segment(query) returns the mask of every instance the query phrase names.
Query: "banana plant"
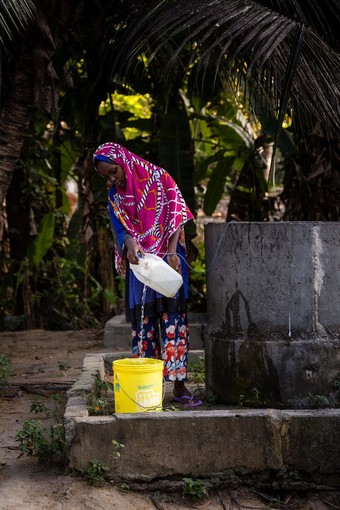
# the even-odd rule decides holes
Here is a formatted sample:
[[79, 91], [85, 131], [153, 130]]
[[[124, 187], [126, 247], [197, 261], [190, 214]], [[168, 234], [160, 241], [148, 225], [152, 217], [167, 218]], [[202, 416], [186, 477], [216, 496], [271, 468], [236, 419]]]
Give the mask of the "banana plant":
[[37, 235], [32, 241], [28, 248], [27, 256], [29, 261], [32, 266], [37, 267], [47, 253], [51, 247], [54, 241], [55, 225], [56, 219], [56, 215], [54, 211], [50, 211], [44, 215], [41, 220], [38, 227]]

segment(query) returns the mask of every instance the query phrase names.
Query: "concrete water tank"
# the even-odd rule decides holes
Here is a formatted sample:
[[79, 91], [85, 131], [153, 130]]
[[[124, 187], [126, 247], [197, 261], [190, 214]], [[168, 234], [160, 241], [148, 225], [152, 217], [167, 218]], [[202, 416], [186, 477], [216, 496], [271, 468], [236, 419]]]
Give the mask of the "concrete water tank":
[[340, 401], [340, 223], [334, 222], [233, 222], [224, 224], [208, 224], [205, 229], [208, 329], [206, 340], [206, 384], [208, 393], [216, 395], [220, 401], [231, 404], [288, 407], [338, 406]]

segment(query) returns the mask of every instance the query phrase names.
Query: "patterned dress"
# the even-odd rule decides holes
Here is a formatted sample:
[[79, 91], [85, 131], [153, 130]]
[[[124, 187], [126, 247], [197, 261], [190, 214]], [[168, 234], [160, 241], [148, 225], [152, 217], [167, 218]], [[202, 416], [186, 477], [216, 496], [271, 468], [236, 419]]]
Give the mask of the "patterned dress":
[[[101, 160], [119, 165], [124, 171], [127, 186], [123, 189], [112, 186], [108, 193], [108, 206], [115, 244], [115, 263], [117, 270], [127, 281], [125, 293], [126, 311], [126, 320], [132, 324], [132, 355], [138, 357], [158, 358], [160, 355], [164, 363], [164, 379], [170, 381], [187, 380], [187, 367], [189, 347], [189, 328], [187, 314], [188, 284], [188, 273], [185, 257], [184, 223], [194, 218], [185, 202], [176, 183], [167, 171], [143, 159], [116, 143], [105, 143], [94, 152], [94, 162]], [[183, 284], [174, 298], [167, 298], [149, 288], [145, 288], [130, 269], [126, 256], [125, 242], [128, 237], [133, 237], [146, 253], [153, 253], [167, 260], [169, 241], [171, 237], [180, 228], [180, 234], [177, 251], [181, 261]]]

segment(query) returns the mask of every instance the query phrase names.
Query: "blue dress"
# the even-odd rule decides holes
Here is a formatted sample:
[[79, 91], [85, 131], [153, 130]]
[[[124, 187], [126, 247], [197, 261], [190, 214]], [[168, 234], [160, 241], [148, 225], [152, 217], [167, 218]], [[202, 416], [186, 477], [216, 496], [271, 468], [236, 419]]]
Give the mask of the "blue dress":
[[[186, 312], [187, 308], [188, 293], [188, 268], [185, 259], [185, 250], [179, 243], [177, 246], [177, 252], [180, 258], [181, 264], [181, 272], [183, 280], [183, 284], [174, 298], [168, 298], [147, 287], [144, 309], [144, 316], [151, 317], [155, 317], [164, 312], [172, 313], [177, 312]], [[125, 292], [125, 310], [127, 322], [133, 323], [141, 319], [142, 297], [144, 288], [144, 284], [137, 279], [134, 274], [129, 268], [129, 264], [127, 263], [126, 283]], [[128, 235], [124, 227], [113, 211], [113, 208], [109, 200], [109, 211], [114, 240], [117, 248], [120, 254], [124, 251], [126, 236]], [[113, 186], [108, 193], [112, 201], [117, 189]], [[163, 260], [167, 261], [166, 255]]]

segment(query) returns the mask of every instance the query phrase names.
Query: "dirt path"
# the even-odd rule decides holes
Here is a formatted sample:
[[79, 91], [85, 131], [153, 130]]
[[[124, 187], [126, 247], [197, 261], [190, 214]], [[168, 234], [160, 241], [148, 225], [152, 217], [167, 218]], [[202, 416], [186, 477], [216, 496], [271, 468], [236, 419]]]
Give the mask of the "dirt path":
[[0, 510], [7, 510], [85, 510], [89, 509], [102, 510], [120, 509], [125, 510], [181, 510], [192, 508], [215, 510], [235, 509], [240, 510], [274, 508], [325, 510], [340, 510], [340, 495], [336, 493], [322, 493], [305, 495], [285, 494], [286, 502], [277, 500], [272, 501], [250, 491], [240, 490], [211, 494], [202, 502], [195, 503], [178, 493], [163, 493], [150, 491], [136, 492], [109, 484], [99, 487], [93, 487], [80, 476], [53, 466], [38, 465], [36, 458], [24, 456], [19, 457], [19, 446], [15, 439], [17, 431], [21, 430], [24, 420], [36, 418], [47, 420], [44, 416], [30, 412], [32, 400], [36, 397], [53, 411], [56, 403], [50, 396], [56, 394], [60, 395], [59, 405], [62, 411], [66, 398], [65, 393], [79, 375], [84, 357], [89, 352], [111, 352], [103, 347], [103, 332], [94, 330], [57, 332], [51, 331], [34, 330], [19, 332], [0, 332], [0, 353], [9, 357], [12, 365], [8, 388], [0, 400]]

